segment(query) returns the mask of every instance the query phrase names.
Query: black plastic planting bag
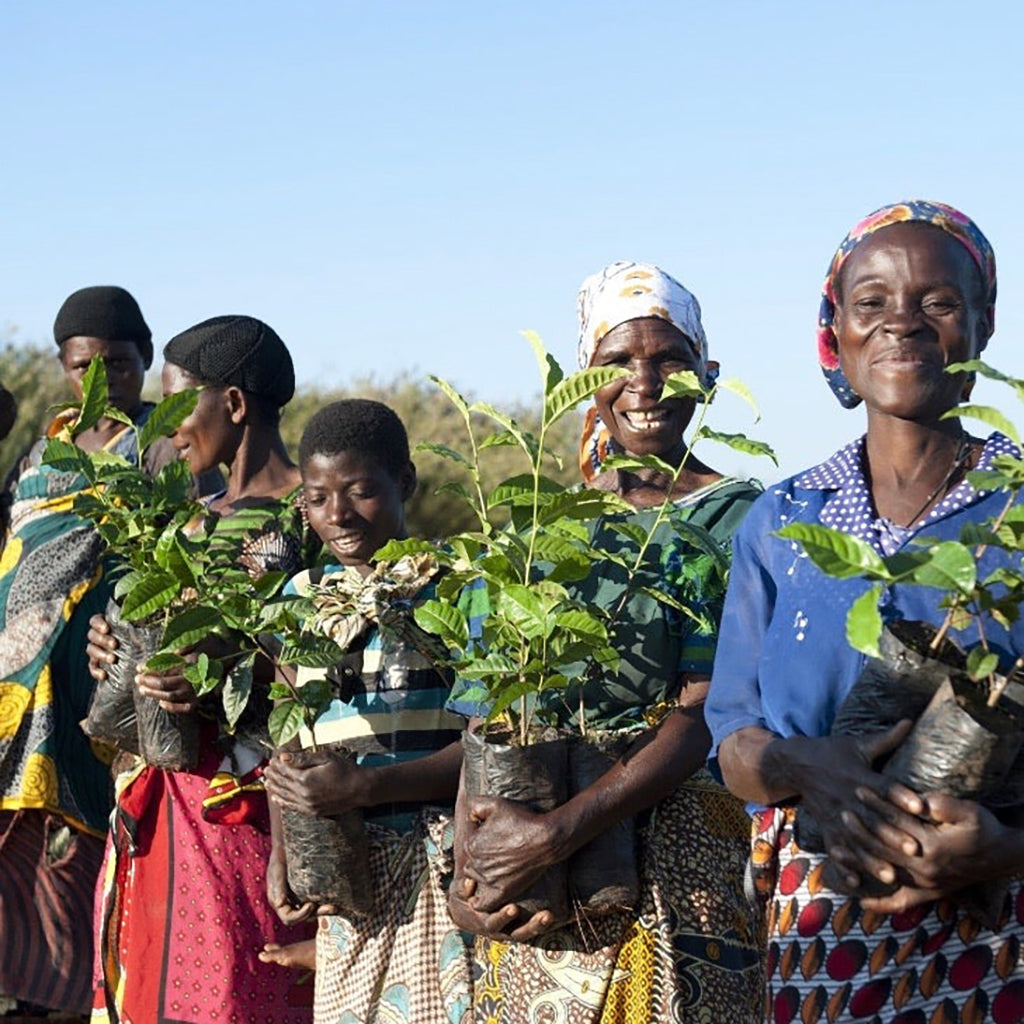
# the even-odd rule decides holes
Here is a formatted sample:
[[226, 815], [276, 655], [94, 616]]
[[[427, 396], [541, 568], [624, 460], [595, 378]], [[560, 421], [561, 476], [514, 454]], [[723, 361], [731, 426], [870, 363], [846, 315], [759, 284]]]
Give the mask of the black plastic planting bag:
[[[369, 846], [362, 814], [358, 809], [337, 816], [327, 817], [282, 809], [282, 823], [288, 883], [292, 892], [300, 901], [333, 906], [344, 917], [366, 916], [372, 909], [374, 896], [369, 864]], [[333, 746], [316, 750], [303, 750], [290, 753], [293, 763], [300, 767], [323, 762], [325, 758], [351, 759], [353, 755], [345, 748]]]
[[[467, 797], [496, 796], [520, 802], [537, 811], [549, 811], [565, 802], [568, 797], [568, 746], [565, 739], [544, 740], [525, 746], [497, 742], [478, 733], [465, 731], [462, 738], [464, 754], [464, 778]], [[564, 862], [552, 866], [524, 893], [514, 900], [528, 915], [547, 908], [559, 922], [569, 918], [567, 866]]]
[[140, 629], [122, 621], [118, 605], [111, 599], [104, 614], [118, 643], [115, 662], [105, 667], [106, 679], [96, 684], [87, 715], [80, 725], [89, 738], [110, 744], [130, 753], [139, 753], [139, 747], [134, 678], [137, 663], [153, 652], [151, 633], [155, 632], [158, 645], [161, 631]]
[[[601, 833], [571, 856], [568, 863], [569, 887], [574, 905], [586, 914], [596, 916], [634, 908], [639, 898], [639, 882], [637, 866], [637, 842], [635, 818], [629, 817]], [[619, 744], [606, 749], [577, 737], [569, 742], [570, 795], [575, 795], [588, 787], [611, 768], [620, 755]]]

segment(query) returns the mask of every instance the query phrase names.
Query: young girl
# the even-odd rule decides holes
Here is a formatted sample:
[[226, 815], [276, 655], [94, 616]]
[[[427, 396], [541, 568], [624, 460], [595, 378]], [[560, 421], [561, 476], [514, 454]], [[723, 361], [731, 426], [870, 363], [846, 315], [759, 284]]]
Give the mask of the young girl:
[[[368, 916], [351, 920], [334, 914], [321, 917], [316, 946], [315, 1022], [462, 1021], [469, 1015], [471, 988], [469, 949], [446, 911], [447, 850], [451, 849], [449, 812], [456, 794], [461, 761], [459, 734], [464, 720], [445, 710], [451, 679], [420, 653], [371, 623], [349, 645], [349, 652], [362, 648], [362, 670], [346, 677], [346, 694], [337, 693], [314, 727], [319, 743], [342, 743], [357, 754], [355, 763], [326, 756], [303, 768], [287, 753], [276, 755], [264, 774], [272, 805], [273, 844], [267, 894], [285, 922], [310, 915], [312, 905], [299, 906], [286, 885], [278, 812], [287, 809], [328, 816], [361, 807], [367, 824], [375, 908]], [[309, 421], [299, 447], [300, 464], [309, 522], [334, 560], [324, 571], [322, 583], [347, 573], [366, 579], [371, 573], [374, 553], [391, 538], [405, 538], [404, 505], [416, 487], [405, 428], [393, 410], [377, 402], [353, 399], [327, 405]], [[311, 585], [309, 571], [296, 575], [288, 586], [301, 595]], [[298, 668], [298, 683], [322, 676], [324, 670]]]

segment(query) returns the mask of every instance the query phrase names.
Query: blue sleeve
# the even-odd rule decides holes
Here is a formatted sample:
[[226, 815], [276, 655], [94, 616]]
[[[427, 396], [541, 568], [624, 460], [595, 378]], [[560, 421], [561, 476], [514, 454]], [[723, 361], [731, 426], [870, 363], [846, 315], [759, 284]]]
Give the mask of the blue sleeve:
[[776, 587], [763, 556], [763, 540], [770, 533], [771, 501], [766, 495], [756, 503], [734, 538], [732, 562], [709, 693], [705, 705], [705, 717], [712, 735], [712, 748], [708, 759], [715, 760], [720, 743], [729, 735], [745, 727], [766, 725], [762, 709], [759, 668], [766, 632], [774, 610]]
[[[485, 686], [480, 682], [456, 677], [449, 698], [446, 703], [446, 710], [466, 718], [479, 717], [486, 717], [489, 710], [489, 701]], [[461, 592], [458, 602], [458, 607], [467, 621], [470, 647], [478, 644], [481, 638], [483, 623], [490, 609], [490, 605], [485, 582], [481, 580], [476, 580]]]

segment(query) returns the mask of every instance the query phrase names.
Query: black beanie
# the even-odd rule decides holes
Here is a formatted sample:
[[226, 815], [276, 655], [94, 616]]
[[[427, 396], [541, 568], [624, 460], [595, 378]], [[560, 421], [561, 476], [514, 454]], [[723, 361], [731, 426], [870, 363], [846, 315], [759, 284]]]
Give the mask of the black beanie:
[[54, 338], [59, 347], [69, 337], [80, 336], [97, 338], [109, 341], [124, 341], [134, 343], [140, 351], [146, 369], [151, 366], [153, 357], [152, 334], [135, 299], [127, 290], [117, 286], [91, 286], [75, 291], [62, 304], [54, 322]]
[[256, 318], [240, 315], [231, 315], [211, 318], [184, 331], [169, 341], [163, 351], [165, 360], [182, 368], [199, 381], [216, 386], [235, 386], [255, 396], [272, 400], [279, 407], [284, 406], [294, 395], [294, 370], [290, 355], [282, 340], [271, 327]]

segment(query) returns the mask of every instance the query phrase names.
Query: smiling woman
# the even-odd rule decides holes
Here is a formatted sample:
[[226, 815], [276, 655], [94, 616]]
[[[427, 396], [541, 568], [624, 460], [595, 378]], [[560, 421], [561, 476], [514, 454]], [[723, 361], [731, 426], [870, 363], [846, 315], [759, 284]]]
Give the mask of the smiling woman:
[[[917, 543], [957, 539], [1005, 507], [1006, 494], [975, 490], [968, 470], [985, 470], [1015, 446], [1002, 434], [973, 439], [952, 414], [974, 384], [968, 374], [943, 372], [953, 363], [978, 357], [992, 333], [996, 284], [994, 253], [975, 223], [944, 204], [916, 201], [884, 207], [853, 228], [834, 256], [825, 283], [819, 319], [818, 355], [828, 382], [843, 406], [866, 405], [867, 432], [824, 463], [778, 484], [757, 502], [735, 538], [733, 566], [706, 714], [729, 789], [754, 805], [753, 883], [769, 902], [768, 1011], [775, 1023], [870, 1020], [909, 1024], [943, 1021], [1024, 1021], [1024, 972], [1019, 955], [1024, 934], [1024, 834], [1020, 805], [994, 813], [980, 804], [937, 793], [914, 793], [881, 775], [881, 759], [900, 745], [906, 725], [858, 738], [830, 734], [836, 713], [860, 674], [865, 659], [846, 642], [845, 610], [871, 586], [864, 578], [829, 578], [776, 530], [791, 523], [821, 523], [870, 544], [878, 556], [912, 552]], [[944, 617], [937, 590], [897, 582], [885, 590], [883, 616], [938, 625]], [[1006, 669], [1024, 652], [1024, 624], [995, 612], [981, 615], [988, 642]], [[974, 917], [964, 889], [978, 881], [1005, 879], [1007, 894], [994, 929]], [[991, 546], [981, 557], [978, 577], [1019, 572], [1019, 561]], [[802, 831], [797, 805], [821, 824], [824, 851]], [[951, 628], [948, 635], [966, 648], [976, 641], [970, 633]], [[892, 895], [877, 896], [876, 880]]]
[[[697, 301], [682, 285], [653, 265], [616, 262], [585, 281], [579, 297], [579, 365], [622, 365], [630, 374], [597, 392], [581, 441], [581, 470], [589, 486], [619, 493], [637, 510], [627, 517], [610, 517], [593, 525], [598, 545], [614, 549], [623, 518], [644, 534], [653, 531], [648, 551], [662, 588], [703, 621], [704, 626], [632, 589], [624, 569], [609, 562], [575, 586], [580, 598], [614, 611], [613, 642], [622, 659], [618, 669], [582, 674], [550, 702], [558, 724], [576, 731], [583, 726], [612, 752], [605, 772], [562, 805], [542, 814], [510, 799], [461, 796], [456, 815], [457, 876], [448, 899], [454, 921], [476, 935], [475, 1019], [500, 1024], [539, 1024], [554, 1006], [575, 1023], [711, 1021], [751, 1024], [761, 1018], [762, 972], [757, 920], [742, 890], [749, 834], [742, 806], [702, 767], [709, 741], [702, 710], [715, 643], [722, 590], [721, 563], [687, 544], [682, 523], [705, 530], [727, 556], [731, 535], [760, 491], [753, 483], [724, 476], [690, 455], [683, 434], [696, 410], [693, 399], [662, 399], [664, 383], [670, 374], [687, 369], [707, 388], [719, 369], [709, 356]], [[634, 818], [643, 825], [639, 847], [640, 899], [632, 908], [566, 925], [546, 909], [530, 915], [515, 902], [542, 871], [624, 824], [628, 832]], [[612, 454], [655, 457], [682, 470], [672, 477], [663, 467], [627, 469], [604, 466]], [[482, 711], [457, 683], [451, 706], [470, 715]], [[667, 497], [673, 511], [655, 526]]]

